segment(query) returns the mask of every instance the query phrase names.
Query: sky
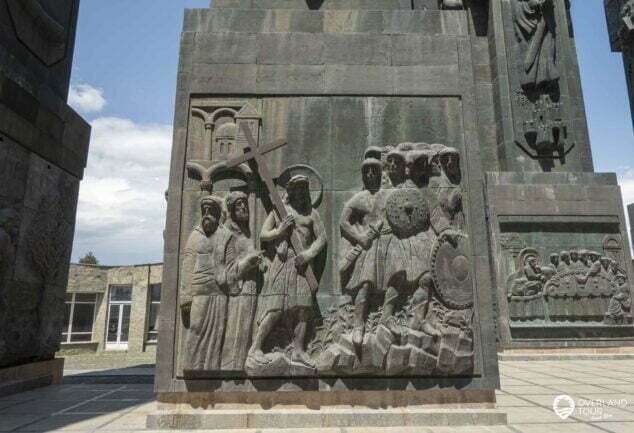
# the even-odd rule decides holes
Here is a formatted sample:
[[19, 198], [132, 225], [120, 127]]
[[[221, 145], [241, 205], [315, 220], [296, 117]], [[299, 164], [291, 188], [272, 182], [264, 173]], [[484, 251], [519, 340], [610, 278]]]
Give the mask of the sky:
[[[201, 8], [209, 6], [208, 0], [81, 0], [80, 11], [69, 102], [93, 127], [87, 167], [81, 184], [72, 260], [75, 262], [89, 251], [93, 252], [103, 265], [137, 264], [162, 261], [162, 233], [165, 223], [165, 205], [164, 194], [168, 181], [180, 32], [185, 8]], [[595, 168], [596, 172], [617, 172], [626, 203], [634, 203], [634, 137], [621, 55], [610, 51], [602, 0], [572, 0], [572, 13]]]

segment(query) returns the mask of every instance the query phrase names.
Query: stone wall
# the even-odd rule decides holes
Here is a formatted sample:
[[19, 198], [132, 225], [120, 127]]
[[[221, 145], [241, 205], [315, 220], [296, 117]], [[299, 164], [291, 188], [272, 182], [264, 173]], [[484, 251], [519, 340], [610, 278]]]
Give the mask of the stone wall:
[[52, 359], [59, 346], [71, 248], [73, 239], [78, 189], [86, 162], [90, 132], [90, 126], [66, 104], [68, 92], [79, 0], [47, 0], [33, 1], [1, 0], [0, 5], [0, 367]]

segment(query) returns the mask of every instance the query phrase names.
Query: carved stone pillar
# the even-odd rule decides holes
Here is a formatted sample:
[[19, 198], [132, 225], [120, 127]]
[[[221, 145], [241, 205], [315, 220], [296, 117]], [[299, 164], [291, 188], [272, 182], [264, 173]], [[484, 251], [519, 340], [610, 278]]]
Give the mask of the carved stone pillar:
[[20, 391], [36, 382], [40, 385], [58, 380], [62, 362], [43, 362], [38, 375], [44, 378], [35, 380], [29, 367], [34, 361], [52, 361], [59, 346], [64, 316], [64, 301], [73, 236], [79, 184], [86, 162], [91, 127], [66, 104], [68, 92], [79, 0], [1, 0], [0, 5], [0, 57], [9, 60], [0, 63], [0, 367], [25, 365], [25, 374], [14, 384], [5, 389], [0, 381], [0, 394]]

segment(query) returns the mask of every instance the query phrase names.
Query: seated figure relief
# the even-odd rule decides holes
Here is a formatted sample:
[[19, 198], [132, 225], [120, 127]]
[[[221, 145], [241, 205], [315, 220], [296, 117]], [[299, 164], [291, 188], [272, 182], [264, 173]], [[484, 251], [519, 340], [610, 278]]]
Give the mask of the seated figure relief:
[[510, 275], [507, 281], [510, 321], [524, 321], [539, 320], [549, 322], [571, 322], [580, 321], [602, 323], [609, 325], [631, 323], [632, 319], [630, 312], [630, 286], [625, 272], [615, 260], [594, 250], [584, 249], [567, 250], [550, 254], [550, 265], [541, 265], [538, 250], [531, 248], [526, 248], [519, 253], [517, 264], [520, 270]]
[[465, 217], [462, 207], [460, 156], [457, 150], [440, 144], [403, 143], [396, 146], [367, 148], [361, 159], [360, 176], [364, 186], [344, 204], [339, 223], [341, 237], [338, 266], [342, 295], [332, 296], [332, 306], [319, 312], [316, 296], [328, 241], [317, 203], [312, 201], [309, 176], [297, 173], [284, 182], [283, 212], [271, 211], [262, 224], [257, 242], [251, 231], [248, 194], [231, 192], [224, 199], [214, 193], [201, 199], [202, 224], [193, 230], [183, 257], [180, 302], [185, 331], [183, 372], [229, 372], [248, 377], [316, 376], [333, 374], [434, 375], [462, 375], [474, 369], [473, 324], [473, 291], [468, 236], [464, 233]]

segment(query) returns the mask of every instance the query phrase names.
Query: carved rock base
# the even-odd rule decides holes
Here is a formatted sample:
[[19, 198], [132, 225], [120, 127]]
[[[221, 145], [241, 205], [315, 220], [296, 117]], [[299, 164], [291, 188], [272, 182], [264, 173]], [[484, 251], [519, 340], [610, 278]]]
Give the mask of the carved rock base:
[[401, 335], [396, 336], [385, 326], [379, 325], [374, 333], [366, 334], [362, 345], [357, 348], [353, 343], [351, 334], [343, 334], [337, 343], [329, 347], [318, 359], [317, 370], [321, 373], [356, 374], [381, 373], [389, 376], [410, 375], [428, 376], [437, 373], [445, 375], [460, 375], [470, 372], [473, 367], [473, 341], [469, 335], [457, 328], [449, 328], [442, 330], [440, 335], [436, 336], [404, 327]]

